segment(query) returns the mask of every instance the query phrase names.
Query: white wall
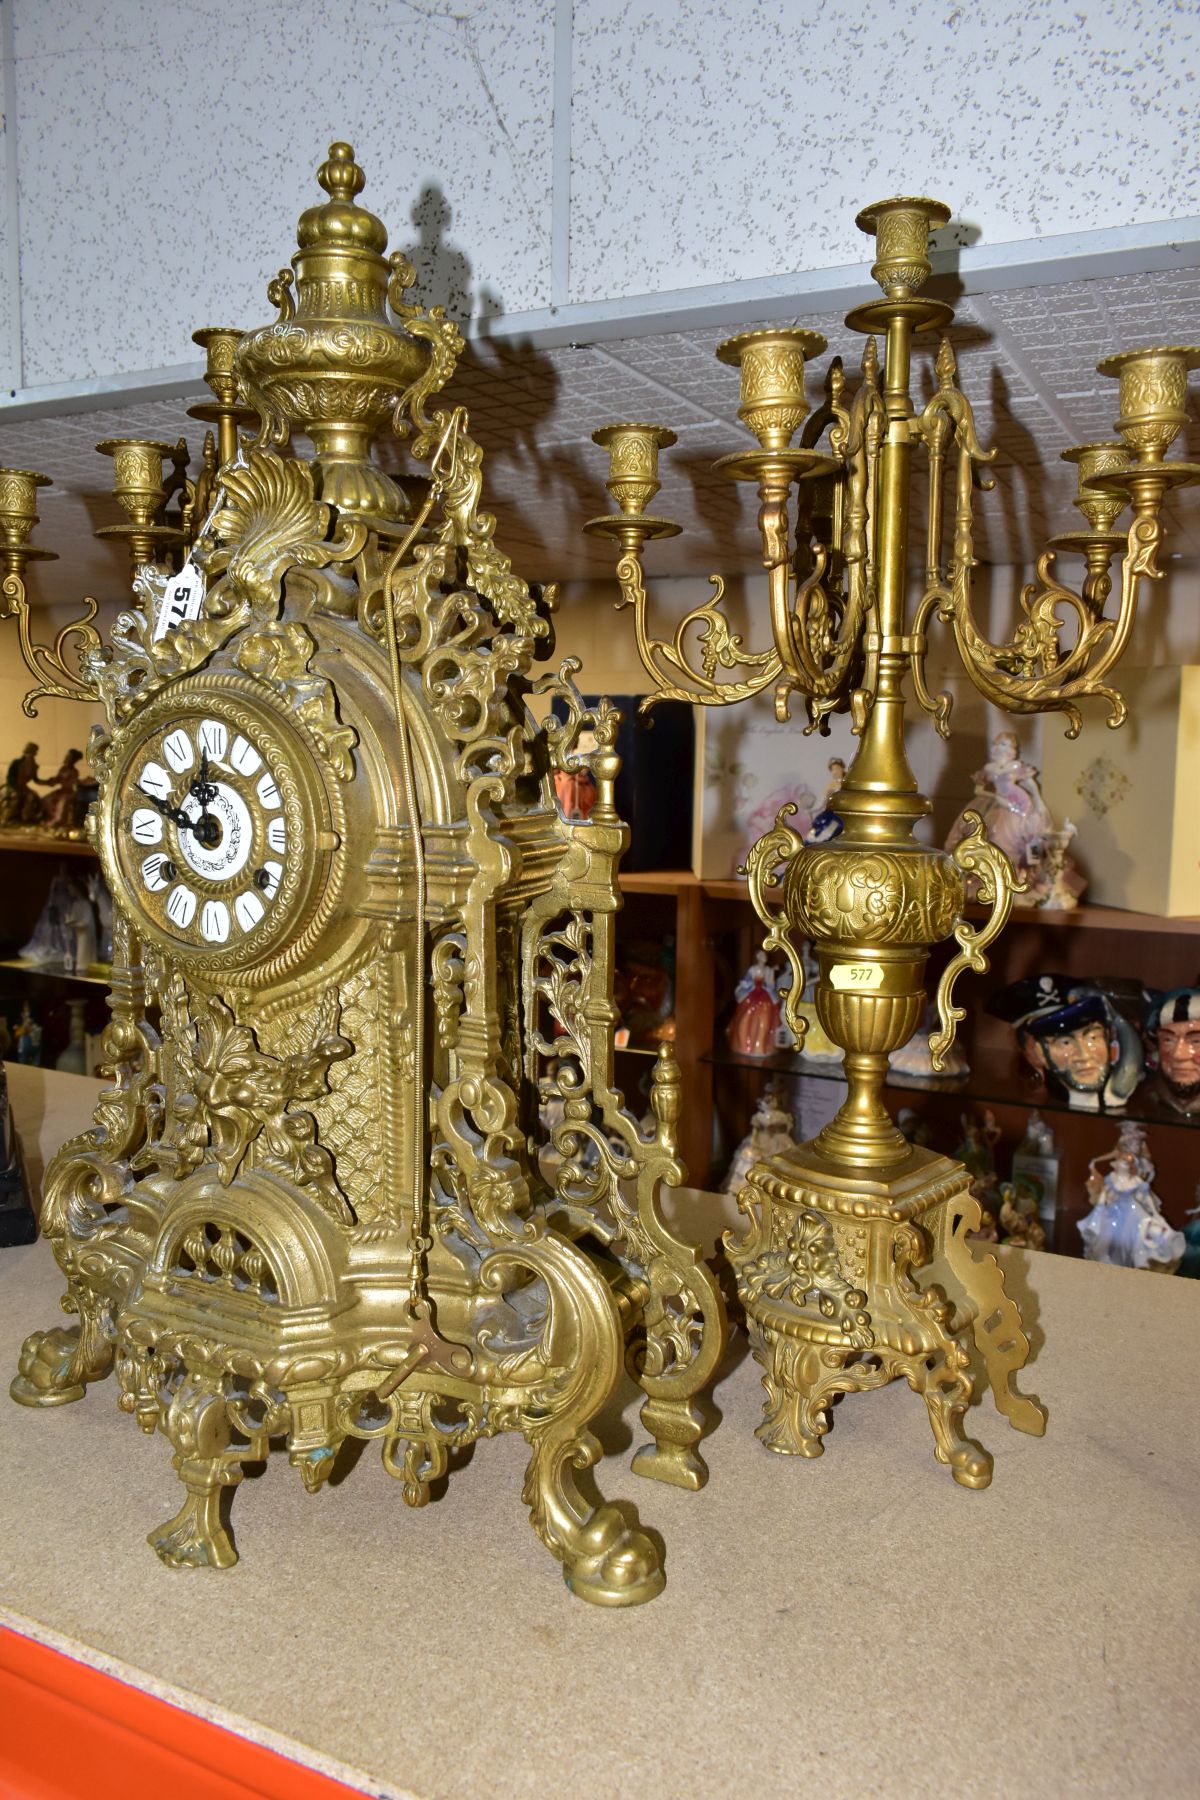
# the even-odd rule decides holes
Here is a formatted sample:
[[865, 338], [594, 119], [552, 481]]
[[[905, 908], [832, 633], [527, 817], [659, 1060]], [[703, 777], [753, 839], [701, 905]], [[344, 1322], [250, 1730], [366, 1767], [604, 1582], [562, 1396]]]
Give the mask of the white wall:
[[1019, 7], [958, 0], [578, 0], [574, 40], [571, 298], [637, 293], [864, 261], [863, 239], [852, 223], [861, 206], [893, 194], [929, 194], [946, 200], [966, 227], [992, 245], [1200, 212], [1200, 170], [1185, 148], [1200, 56], [1200, 11], [1168, 0], [1025, 0]]
[[369, 177], [365, 200], [453, 293], [461, 311], [521, 318], [530, 331], [550, 330], [558, 310], [869, 261], [852, 219], [860, 205], [893, 192], [931, 192], [954, 204], [965, 237], [998, 254], [1016, 242], [1138, 230], [1157, 220], [1184, 221], [1179, 237], [1196, 239], [1200, 176], [1189, 142], [1200, 60], [1200, 10], [1168, 0], [1033, 0], [1003, 8], [968, 0], [573, 0], [126, 0], [0, 0], [5, 56], [5, 210], [0, 215], [0, 306], [14, 319], [14, 252], [20, 255], [19, 351], [0, 330], [0, 383], [26, 391], [196, 363], [189, 335], [197, 319], [250, 326], [268, 318], [263, 284], [290, 255], [298, 211], [320, 197], [312, 176], [332, 137], [351, 138]]

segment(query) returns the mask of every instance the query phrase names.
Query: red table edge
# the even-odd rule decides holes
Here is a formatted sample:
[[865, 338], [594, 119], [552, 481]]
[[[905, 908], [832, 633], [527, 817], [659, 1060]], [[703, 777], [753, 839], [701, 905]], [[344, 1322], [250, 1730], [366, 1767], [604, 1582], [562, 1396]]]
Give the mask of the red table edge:
[[0, 1737], [0, 1795], [13, 1800], [76, 1800], [80, 1793], [103, 1791], [95, 1780], [106, 1759], [121, 1772], [120, 1792], [132, 1797], [171, 1794], [174, 1800], [234, 1800], [234, 1796], [254, 1796], [256, 1800], [350, 1800], [368, 1790], [345, 1784], [0, 1623], [0, 1720], [9, 1719]]

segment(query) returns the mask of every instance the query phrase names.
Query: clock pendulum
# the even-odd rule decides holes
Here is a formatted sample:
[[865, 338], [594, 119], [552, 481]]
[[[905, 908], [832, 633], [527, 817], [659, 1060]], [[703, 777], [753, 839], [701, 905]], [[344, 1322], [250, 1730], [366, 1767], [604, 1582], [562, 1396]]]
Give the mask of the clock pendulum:
[[[92, 749], [101, 788], [89, 825], [114, 897], [113, 989], [105, 1052], [112, 1077], [88, 1131], [62, 1147], [47, 1169], [41, 1225], [65, 1274], [74, 1327], [35, 1333], [23, 1346], [12, 1396], [34, 1407], [70, 1402], [115, 1368], [122, 1408], [170, 1440], [186, 1499], [149, 1541], [167, 1564], [225, 1566], [237, 1560], [220, 1502], [278, 1441], [310, 1491], [323, 1487], [346, 1440], [375, 1438], [409, 1505], [423, 1505], [454, 1451], [504, 1430], [522, 1433], [531, 1451], [523, 1497], [574, 1592], [606, 1606], [650, 1599], [664, 1582], [656, 1543], [616, 1508], [584, 1498], [574, 1477], [600, 1454], [590, 1426], [628, 1364], [645, 1392], [637, 1472], [692, 1489], [706, 1480], [697, 1397], [722, 1353], [724, 1312], [712, 1272], [664, 1226], [659, 1191], [685, 1178], [676, 1150], [679, 1070], [668, 1044], [655, 1064], [650, 1134], [626, 1110], [613, 1078], [615, 873], [629, 834], [614, 809], [616, 713], [584, 706], [571, 676], [534, 671], [552, 652], [553, 589], [533, 590], [514, 573], [481, 506], [481, 457], [462, 407], [429, 409], [453, 372], [463, 339], [441, 309], [412, 302], [413, 269], [356, 199], [364, 180], [348, 146], [335, 143], [317, 176], [328, 199], [303, 213], [293, 266], [270, 285], [278, 321], [255, 332], [204, 332], [221, 441], [183, 503], [199, 534], [180, 575], [150, 562], [188, 534], [155, 521], [154, 445], [109, 444], [129, 493], [139, 606], [119, 617], [106, 648], [85, 619], [77, 689], [101, 699], [108, 724]], [[416, 504], [371, 455], [374, 436], [389, 420], [426, 472]], [[554, 770], [591, 771], [599, 796], [587, 822], [566, 822], [554, 801]], [[72, 692], [74, 677], [42, 656], [43, 691]], [[294, 430], [312, 440], [313, 457], [279, 455]], [[536, 725], [526, 702], [558, 700], [558, 716]], [[235, 426], [252, 417], [258, 439], [238, 445]]]

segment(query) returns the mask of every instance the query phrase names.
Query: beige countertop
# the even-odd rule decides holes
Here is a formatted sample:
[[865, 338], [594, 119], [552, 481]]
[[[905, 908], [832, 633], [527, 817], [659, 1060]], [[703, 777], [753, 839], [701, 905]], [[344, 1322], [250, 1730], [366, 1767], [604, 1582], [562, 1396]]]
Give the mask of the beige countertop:
[[[449, 1800], [525, 1800], [539, 1795], [825, 1797], [1194, 1795], [1200, 1788], [1200, 1670], [1195, 1627], [1200, 1589], [1200, 1283], [1005, 1251], [1036, 1347], [1029, 1382], [1050, 1409], [1045, 1440], [1015, 1434], [988, 1403], [972, 1412], [971, 1429], [997, 1456], [992, 1487], [965, 1492], [935, 1462], [923, 1404], [901, 1384], [839, 1404], [826, 1455], [814, 1463], [772, 1456], [752, 1438], [762, 1396], [742, 1338], [714, 1395], [721, 1422], [705, 1446], [713, 1478], [698, 1496], [639, 1480], [628, 1471], [637, 1396], [604, 1423], [603, 1493], [630, 1502], [666, 1542], [668, 1589], [648, 1607], [602, 1612], [573, 1599], [529, 1526], [520, 1495], [525, 1446], [510, 1437], [480, 1444], [439, 1501], [412, 1513], [369, 1446], [346, 1480], [309, 1497], [282, 1457], [238, 1490], [232, 1519], [242, 1562], [227, 1574], [167, 1571], [144, 1543], [147, 1531], [177, 1510], [180, 1492], [165, 1438], [147, 1439], [117, 1409], [111, 1380], [74, 1405], [37, 1413], [0, 1399], [0, 1619], [378, 1794]], [[46, 1245], [0, 1251], [0, 1367], [6, 1383], [25, 1333], [57, 1322], [61, 1280]], [[88, 1083], [11, 1068], [13, 1105], [33, 1163], [87, 1116]], [[715, 1204], [679, 1198], [703, 1235], [715, 1229]]]

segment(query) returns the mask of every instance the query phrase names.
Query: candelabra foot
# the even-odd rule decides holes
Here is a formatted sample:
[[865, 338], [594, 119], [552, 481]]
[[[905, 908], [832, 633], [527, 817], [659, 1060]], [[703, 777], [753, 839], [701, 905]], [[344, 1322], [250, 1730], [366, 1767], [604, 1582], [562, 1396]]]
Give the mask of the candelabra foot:
[[776, 1453], [814, 1457], [822, 1453], [833, 1401], [841, 1393], [868, 1391], [902, 1376], [925, 1400], [938, 1458], [962, 1487], [983, 1488], [991, 1481], [993, 1458], [961, 1429], [974, 1387], [968, 1343], [973, 1334], [998, 1406], [1019, 1428], [1040, 1433], [1046, 1417], [1036, 1401], [1013, 1392], [1012, 1380], [1030, 1350], [1015, 1302], [1004, 1294], [1002, 1273], [993, 1256], [976, 1261], [964, 1238], [980, 1215], [962, 1164], [914, 1148], [898, 1167], [875, 1174], [838, 1164], [809, 1145], [756, 1166], [738, 1199], [750, 1225], [742, 1241], [726, 1240], [767, 1398], [757, 1437]]
[[1030, 1346], [1016, 1302], [1005, 1293], [1003, 1272], [995, 1256], [972, 1245], [966, 1234], [979, 1228], [982, 1213], [978, 1202], [968, 1191], [942, 1209], [937, 1221], [939, 1237], [936, 1253], [936, 1277], [952, 1298], [971, 1315], [973, 1335], [997, 1409], [1005, 1415], [1014, 1428], [1035, 1436], [1044, 1435], [1047, 1415], [1039, 1400], [1015, 1391], [1014, 1378], [1027, 1362]]
[[704, 1433], [701, 1412], [690, 1400], [648, 1398], [641, 1409], [640, 1420], [655, 1440], [636, 1451], [631, 1466], [635, 1474], [697, 1492], [707, 1483], [709, 1471], [703, 1458], [695, 1447]]

